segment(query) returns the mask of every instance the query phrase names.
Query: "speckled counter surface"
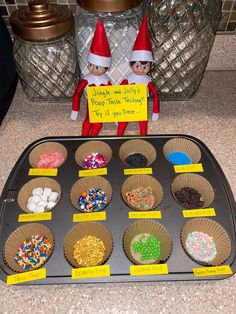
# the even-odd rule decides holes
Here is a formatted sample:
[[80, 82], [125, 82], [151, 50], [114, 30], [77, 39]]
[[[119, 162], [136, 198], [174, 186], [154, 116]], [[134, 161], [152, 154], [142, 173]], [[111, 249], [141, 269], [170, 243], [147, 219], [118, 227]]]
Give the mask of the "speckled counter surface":
[[[34, 286], [30, 287], [18, 286], [7, 287], [4, 283], [0, 281], [0, 313], [107, 313], [111, 314], [116, 313], [200, 313], [235, 313], [236, 295], [236, 275], [226, 280], [210, 282], [206, 281], [198, 282], [145, 283], [82, 285]], [[236, 198], [236, 76], [236, 72], [230, 71], [223, 71], [219, 72], [207, 72], [197, 94], [190, 101], [180, 102], [162, 102], [159, 123], [149, 123], [149, 134], [155, 134], [180, 133], [192, 135], [203, 141], [213, 153], [221, 166], [230, 184]], [[81, 123], [84, 113], [82, 109], [80, 121], [71, 122], [69, 118], [71, 108], [71, 104], [38, 104], [27, 101], [19, 85], [12, 105], [0, 128], [0, 193], [13, 166], [22, 152], [32, 141], [45, 136], [76, 136], [80, 134]], [[116, 127], [114, 123], [105, 125], [100, 135], [115, 135]], [[138, 134], [137, 126], [133, 123], [127, 128], [127, 134]]]

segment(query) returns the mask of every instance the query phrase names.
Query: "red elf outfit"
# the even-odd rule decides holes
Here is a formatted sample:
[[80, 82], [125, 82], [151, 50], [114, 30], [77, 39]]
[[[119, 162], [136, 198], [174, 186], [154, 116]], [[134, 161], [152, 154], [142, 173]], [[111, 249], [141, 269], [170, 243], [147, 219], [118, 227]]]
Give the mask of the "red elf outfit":
[[[88, 68], [90, 73], [86, 75], [82, 81], [78, 85], [74, 93], [73, 97], [71, 117], [72, 120], [77, 120], [78, 114], [80, 107], [80, 101], [82, 93], [88, 86], [105, 86], [112, 85], [108, 77], [105, 73], [111, 64], [111, 54], [103, 23], [101, 20], [98, 20], [95, 31], [93, 39], [91, 44], [90, 51], [88, 58]], [[102, 128], [102, 123], [90, 123], [88, 105], [87, 103], [87, 108], [86, 117], [82, 125], [82, 136], [97, 136]]]
[[[148, 29], [147, 17], [145, 16], [143, 20], [138, 34], [135, 42], [133, 48], [131, 56], [130, 61], [132, 72], [128, 75], [127, 79], [124, 79], [121, 83], [122, 85], [133, 84], [146, 84], [148, 88], [148, 95], [150, 91], [153, 99], [153, 110], [152, 121], [157, 121], [159, 116], [159, 101], [158, 94], [155, 87], [147, 73], [149, 72], [151, 63], [153, 60], [151, 45]], [[139, 121], [140, 133], [142, 135], [147, 135], [148, 121]], [[128, 124], [128, 122], [119, 122], [118, 125], [117, 135], [119, 136], [123, 135]]]

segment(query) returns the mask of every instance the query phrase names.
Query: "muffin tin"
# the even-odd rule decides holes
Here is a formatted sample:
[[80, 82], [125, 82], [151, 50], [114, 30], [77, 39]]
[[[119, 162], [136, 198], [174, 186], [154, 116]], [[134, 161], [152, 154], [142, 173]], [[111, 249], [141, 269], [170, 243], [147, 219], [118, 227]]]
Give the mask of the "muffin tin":
[[[204, 217], [220, 224], [225, 230], [230, 240], [229, 252], [222, 265], [229, 265], [234, 274], [236, 267], [236, 206], [230, 187], [219, 165], [212, 154], [204, 144], [196, 138], [185, 135], [158, 135], [143, 137], [104, 137], [94, 138], [72, 137], [53, 137], [40, 139], [27, 147], [15, 165], [4, 187], [0, 201], [0, 216], [1, 220], [0, 239], [0, 278], [6, 282], [7, 276], [18, 273], [7, 263], [4, 250], [5, 245], [18, 228], [32, 224], [42, 224], [52, 233], [54, 245], [52, 254], [44, 265], [47, 273], [47, 277], [38, 281], [31, 281], [23, 284], [50, 284], [73, 283], [114, 282], [152, 281], [196, 280], [226, 279], [230, 274], [196, 277], [193, 272], [194, 268], [204, 268], [205, 266], [195, 262], [185, 251], [181, 243], [181, 232], [186, 223], [195, 218], [184, 218], [182, 213], [183, 207], [177, 202], [172, 194], [176, 187], [181, 186], [183, 180], [178, 178], [184, 174], [176, 173], [172, 164], [167, 160], [166, 155], [172, 148], [172, 140], [176, 140], [178, 145], [182, 145], [182, 141], [190, 143], [191, 150], [187, 144], [190, 153], [194, 150], [193, 161], [203, 164], [203, 172], [186, 174], [186, 180], [195, 184], [206, 184], [208, 193], [204, 196], [207, 202], [203, 207], [215, 209], [216, 216]], [[109, 241], [109, 253], [104, 263], [110, 267], [110, 276], [79, 279], [72, 279], [72, 269], [75, 265], [70, 247], [73, 235], [83, 233], [83, 229], [90, 226], [92, 222], [73, 222], [73, 214], [84, 215], [76, 208], [75, 195], [75, 187], [80, 186], [79, 179], [88, 187], [90, 182], [102, 182], [107, 181], [103, 188], [108, 189], [109, 201], [106, 207], [100, 212], [106, 212], [106, 219], [92, 223], [94, 229], [98, 223], [101, 228], [105, 227], [107, 234], [104, 239], [111, 237]], [[139, 224], [140, 219], [144, 221], [143, 225], [150, 224], [154, 226], [156, 221], [161, 229], [168, 233], [168, 251], [165, 258], [162, 262], [168, 265], [168, 273], [155, 275], [130, 275], [130, 268], [134, 263], [130, 257], [125, 243], [132, 240], [127, 235], [127, 231], [133, 222]], [[145, 178], [143, 182], [148, 182], [148, 175], [156, 182], [159, 189], [154, 207], [148, 212], [161, 211], [161, 218], [146, 218], [136, 219], [129, 218], [129, 213], [140, 213], [126, 203], [122, 196], [126, 187], [133, 184], [131, 175], [124, 172], [131, 168], [124, 163], [125, 156], [132, 153], [142, 153], [146, 154], [148, 161], [147, 169], [152, 169], [152, 174], [133, 174]], [[43, 221], [31, 222], [18, 222], [19, 214], [28, 214], [18, 196], [22, 194], [22, 189], [29, 184], [29, 181], [46, 177], [55, 180], [58, 187], [60, 198], [57, 204], [51, 211], [52, 219]], [[35, 174], [34, 169], [38, 148], [43, 147], [43, 152], [52, 146], [52, 143], [59, 143], [66, 160], [59, 168], [56, 176]], [[79, 178], [81, 171], [82, 154], [90, 152], [91, 147], [98, 153], [101, 146], [102, 151], [108, 154], [108, 162], [100, 176], [87, 176], [83, 178]]]

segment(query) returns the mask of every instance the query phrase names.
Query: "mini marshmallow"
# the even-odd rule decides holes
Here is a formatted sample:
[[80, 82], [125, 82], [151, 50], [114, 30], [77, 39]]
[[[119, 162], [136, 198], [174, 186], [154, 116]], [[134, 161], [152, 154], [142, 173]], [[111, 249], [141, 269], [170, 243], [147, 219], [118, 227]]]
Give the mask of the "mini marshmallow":
[[49, 201], [47, 205], [47, 209], [52, 209], [56, 204], [56, 202], [50, 201]]
[[40, 200], [41, 202], [41, 197], [40, 196], [36, 194], [37, 195], [32, 196], [31, 202], [38, 203]]
[[43, 206], [37, 206], [36, 209], [37, 210], [34, 212], [39, 213], [45, 212], [43, 211], [45, 210]]
[[37, 206], [43, 206], [45, 208], [47, 206], [48, 202], [43, 200], [40, 200], [37, 204]]
[[43, 191], [43, 196], [48, 198], [52, 192], [52, 189], [51, 188], [47, 188], [45, 187]]
[[49, 203], [51, 201], [56, 202], [58, 197], [58, 193], [56, 192], [51, 192], [51, 193], [48, 199]]
[[38, 188], [33, 189], [32, 194], [35, 195], [42, 195], [43, 193], [43, 188], [42, 187], [38, 187]]
[[48, 202], [46, 201], [48, 201], [48, 197], [43, 195], [41, 195], [41, 200]]
[[37, 207], [37, 205], [35, 203], [31, 202], [27, 204], [27, 209], [32, 212], [36, 212], [35, 211]]

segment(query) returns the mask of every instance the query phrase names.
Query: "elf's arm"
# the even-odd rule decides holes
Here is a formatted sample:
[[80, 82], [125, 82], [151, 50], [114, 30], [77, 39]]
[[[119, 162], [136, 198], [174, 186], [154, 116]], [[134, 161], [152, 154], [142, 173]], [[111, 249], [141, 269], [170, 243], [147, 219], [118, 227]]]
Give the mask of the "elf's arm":
[[153, 101], [153, 110], [152, 121], [157, 121], [159, 116], [159, 112], [160, 106], [158, 94], [154, 85], [152, 82], [149, 82], [148, 87], [152, 95]]
[[78, 85], [75, 91], [73, 96], [72, 105], [71, 120], [76, 120], [78, 116], [78, 114], [80, 107], [80, 101], [82, 93], [86, 87], [88, 83], [88, 81], [84, 79], [78, 84]]

